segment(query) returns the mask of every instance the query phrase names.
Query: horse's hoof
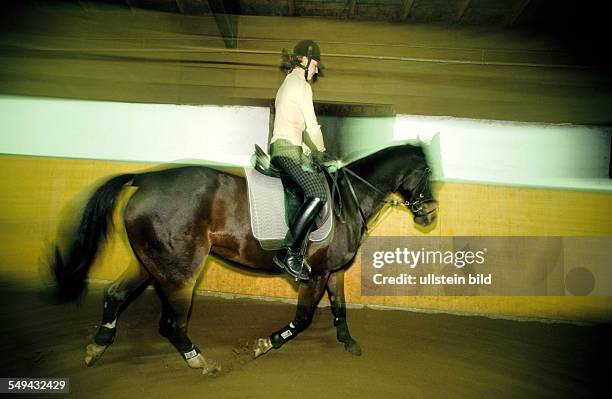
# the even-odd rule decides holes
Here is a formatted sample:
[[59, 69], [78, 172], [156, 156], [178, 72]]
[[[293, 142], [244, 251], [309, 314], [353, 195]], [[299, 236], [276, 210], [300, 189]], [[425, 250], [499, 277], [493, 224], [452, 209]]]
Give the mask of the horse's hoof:
[[105, 346], [99, 345], [95, 344], [89, 344], [86, 348], [86, 353], [85, 362], [87, 367], [92, 367], [95, 363], [102, 355], [109, 346]]
[[269, 351], [273, 348], [270, 338], [259, 338], [255, 343], [253, 353], [253, 357], [254, 359], [263, 355]]
[[352, 340], [344, 342], [344, 346], [346, 350], [350, 353], [355, 356], [361, 356], [362, 352], [362, 350], [359, 344], [354, 340]]
[[222, 368], [220, 364], [213, 360], [204, 358], [203, 354], [199, 354], [192, 358], [187, 360], [187, 363], [190, 368], [197, 369], [202, 369], [202, 374], [207, 375], [216, 375], [221, 372]]

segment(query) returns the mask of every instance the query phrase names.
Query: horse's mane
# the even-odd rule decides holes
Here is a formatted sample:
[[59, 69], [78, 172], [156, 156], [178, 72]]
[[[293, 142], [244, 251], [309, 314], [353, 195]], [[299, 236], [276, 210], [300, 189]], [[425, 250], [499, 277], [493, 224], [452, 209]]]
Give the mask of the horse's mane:
[[421, 142], [413, 140], [405, 140], [401, 141], [393, 142], [392, 145], [379, 148], [371, 148], [359, 150], [349, 153], [340, 160], [340, 167], [348, 166], [358, 169], [363, 166], [376, 164], [382, 160], [399, 155], [419, 154], [425, 157]]

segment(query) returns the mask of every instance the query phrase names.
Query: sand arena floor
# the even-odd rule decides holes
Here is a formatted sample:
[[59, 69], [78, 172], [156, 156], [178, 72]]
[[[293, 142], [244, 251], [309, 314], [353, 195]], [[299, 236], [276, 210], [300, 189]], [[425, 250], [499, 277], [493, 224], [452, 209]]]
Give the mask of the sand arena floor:
[[353, 337], [362, 345], [363, 356], [351, 356], [336, 339], [329, 307], [321, 307], [317, 312], [311, 328], [279, 350], [275, 350], [254, 361], [235, 353], [234, 349], [245, 341], [265, 336], [289, 322], [294, 314], [294, 305], [245, 299], [224, 299], [196, 295], [189, 334], [205, 355], [224, 363], [225, 372], [217, 377], [202, 376], [198, 371], [189, 369], [170, 344], [156, 332], [161, 307], [155, 291], [147, 290], [125, 311], [119, 321], [116, 341], [93, 368], [85, 368], [84, 347], [91, 341], [102, 311], [102, 285], [94, 284], [80, 303], [58, 305], [50, 303], [44, 291], [35, 286], [10, 283], [0, 281], [1, 348], [0, 377], [70, 377], [71, 397], [82, 398], [429, 398], [567, 398], [591, 397], [604, 382], [605, 364], [611, 360], [610, 325], [586, 326], [495, 320], [487, 318], [366, 309], [348, 309], [348, 319]]

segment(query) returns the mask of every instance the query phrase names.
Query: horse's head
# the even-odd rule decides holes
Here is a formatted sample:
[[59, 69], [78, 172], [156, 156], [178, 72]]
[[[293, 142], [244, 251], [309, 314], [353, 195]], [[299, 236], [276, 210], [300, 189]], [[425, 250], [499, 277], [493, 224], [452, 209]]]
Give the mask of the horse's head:
[[[370, 215], [386, 203], [392, 206], [406, 206], [413, 214], [415, 223], [423, 227], [431, 225], [436, 219], [437, 215], [438, 204], [434, 197], [431, 186], [431, 170], [428, 165], [424, 151], [421, 147], [406, 143], [382, 149], [355, 162], [348, 167], [343, 167], [342, 171], [353, 179], [362, 183], [363, 194], [361, 203], [353, 196], [360, 207], [364, 204], [365, 214]], [[390, 193], [396, 193], [402, 195], [403, 201], [390, 201], [386, 199]], [[350, 187], [350, 178], [346, 178]]]
[[414, 222], [423, 227], [428, 226], [436, 220], [437, 216], [438, 203], [434, 197], [431, 186], [431, 169], [425, 163], [411, 171], [400, 181], [396, 190], [404, 199], [403, 205], [410, 209], [413, 214]]

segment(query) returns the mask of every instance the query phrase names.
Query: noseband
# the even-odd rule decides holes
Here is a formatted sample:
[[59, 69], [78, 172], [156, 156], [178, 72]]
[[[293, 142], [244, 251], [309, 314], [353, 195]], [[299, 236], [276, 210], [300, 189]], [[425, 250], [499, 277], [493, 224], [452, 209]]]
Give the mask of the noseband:
[[[435, 211], [435, 209], [423, 212], [425, 203], [434, 201], [433, 197], [424, 197], [423, 191], [431, 192], [431, 189], [429, 185], [429, 176], [431, 173], [431, 168], [425, 168], [412, 192], [416, 191], [420, 186], [421, 189], [415, 199], [411, 201], [401, 201], [395, 200], [383, 202], [388, 203], [394, 206], [403, 205], [410, 209], [416, 216], [423, 217], [428, 215]], [[401, 187], [407, 178], [398, 185]]]

